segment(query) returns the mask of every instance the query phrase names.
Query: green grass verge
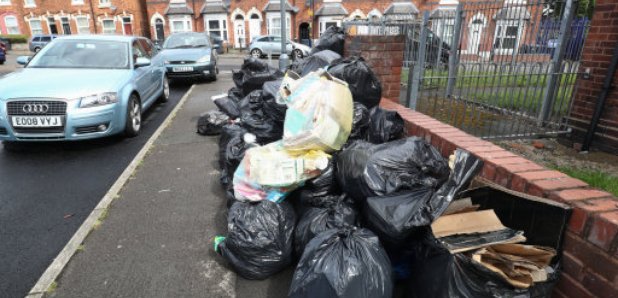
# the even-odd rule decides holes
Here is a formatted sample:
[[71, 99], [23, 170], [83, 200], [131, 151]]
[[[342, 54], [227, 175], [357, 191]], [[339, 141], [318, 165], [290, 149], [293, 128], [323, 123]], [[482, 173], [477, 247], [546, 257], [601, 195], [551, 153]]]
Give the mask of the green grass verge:
[[618, 177], [610, 175], [601, 171], [595, 170], [589, 170], [577, 169], [569, 167], [563, 166], [554, 166], [553, 168], [570, 176], [581, 180], [587, 183], [593, 187], [598, 188], [613, 194], [614, 196], [618, 196]]

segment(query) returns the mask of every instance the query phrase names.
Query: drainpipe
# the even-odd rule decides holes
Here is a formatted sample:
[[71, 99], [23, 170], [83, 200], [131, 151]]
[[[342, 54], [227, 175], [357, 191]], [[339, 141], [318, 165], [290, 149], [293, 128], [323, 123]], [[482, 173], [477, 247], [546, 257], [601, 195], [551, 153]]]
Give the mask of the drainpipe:
[[94, 12], [93, 4], [92, 0], [89, 0], [90, 12], [93, 21], [94, 29], [94, 33], [96, 34], [98, 30], [97, 25], [97, 21]]
[[198, 14], [196, 13], [195, 0], [192, 0], [193, 18], [193, 30], [198, 33], [197, 28]]
[[612, 87], [612, 83], [618, 64], [618, 41], [615, 46], [611, 62], [606, 76], [604, 80], [603, 86], [598, 98], [592, 120], [586, 134], [584, 142], [582, 146], [581, 151], [588, 151], [593, 139], [599, 121], [602, 114], [607, 97]]

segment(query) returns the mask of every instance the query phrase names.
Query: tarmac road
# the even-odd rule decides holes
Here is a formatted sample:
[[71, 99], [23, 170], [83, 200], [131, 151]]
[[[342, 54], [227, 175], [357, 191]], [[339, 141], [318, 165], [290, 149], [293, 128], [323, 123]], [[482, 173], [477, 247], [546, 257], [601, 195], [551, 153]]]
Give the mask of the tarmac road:
[[[126, 167], [190, 87], [191, 83], [181, 83], [172, 85], [171, 96], [169, 103], [154, 105], [144, 116], [144, 129], [138, 137], [129, 139], [115, 137], [98, 140], [78, 142], [32, 143], [12, 144], [8, 147], [0, 143], [0, 297], [24, 297]], [[242, 58], [221, 56], [219, 60], [220, 72], [229, 72], [233, 68], [237, 69], [242, 62]]]

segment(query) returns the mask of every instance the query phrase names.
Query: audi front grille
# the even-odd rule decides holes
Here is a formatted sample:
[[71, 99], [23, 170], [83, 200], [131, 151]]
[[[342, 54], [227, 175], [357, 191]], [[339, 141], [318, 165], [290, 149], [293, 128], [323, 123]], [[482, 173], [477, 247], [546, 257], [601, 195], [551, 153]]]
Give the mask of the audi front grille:
[[[67, 103], [62, 101], [32, 101], [13, 101], [7, 103], [7, 110], [9, 118], [12, 116], [62, 116], [63, 125], [58, 127], [13, 127], [13, 130], [17, 133], [28, 133], [32, 134], [51, 133], [63, 133], [65, 128]], [[28, 112], [28, 108], [23, 108], [26, 106], [33, 106], [36, 105], [47, 105], [48, 109], [45, 113], [37, 112], [39, 113]], [[11, 119], [9, 119], [10, 123]]]

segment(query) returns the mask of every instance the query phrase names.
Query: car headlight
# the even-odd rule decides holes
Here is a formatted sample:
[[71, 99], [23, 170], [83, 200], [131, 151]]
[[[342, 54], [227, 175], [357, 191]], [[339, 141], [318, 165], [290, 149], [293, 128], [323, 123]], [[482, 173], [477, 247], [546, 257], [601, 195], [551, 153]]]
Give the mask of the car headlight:
[[94, 95], [82, 97], [80, 99], [80, 108], [84, 108], [96, 106], [100, 106], [115, 103], [117, 102], [117, 97], [116, 93], [110, 93], [102, 93]]
[[166, 64], [170, 64], [170, 61], [166, 60], [165, 59], [164, 64], [168, 65]]
[[206, 63], [211, 61], [211, 55], [207, 55], [205, 56], [204, 56], [196, 61], [198, 63]]

